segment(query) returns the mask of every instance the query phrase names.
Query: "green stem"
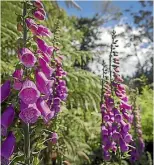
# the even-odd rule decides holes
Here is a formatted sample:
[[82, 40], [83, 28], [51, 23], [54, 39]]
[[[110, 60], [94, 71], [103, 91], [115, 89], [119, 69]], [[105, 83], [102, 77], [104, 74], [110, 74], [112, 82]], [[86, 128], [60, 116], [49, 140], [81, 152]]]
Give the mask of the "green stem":
[[[23, 128], [24, 126], [24, 149], [25, 159], [25, 163], [26, 165], [30, 165], [30, 126], [29, 124], [25, 124], [24, 122], [23, 126], [24, 124]], [[24, 1], [23, 6], [23, 43], [24, 47], [26, 46], [27, 34], [27, 29], [25, 21], [25, 17], [27, 13], [27, 3], [28, 2]], [[25, 67], [26, 72], [27, 74], [27, 71]]]

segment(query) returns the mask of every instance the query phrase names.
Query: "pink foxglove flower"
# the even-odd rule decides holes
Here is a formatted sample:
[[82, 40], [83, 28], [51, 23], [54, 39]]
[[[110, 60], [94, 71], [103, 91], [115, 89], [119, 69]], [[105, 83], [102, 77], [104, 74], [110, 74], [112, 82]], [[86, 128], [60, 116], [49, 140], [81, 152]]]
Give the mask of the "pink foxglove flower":
[[38, 119], [41, 114], [39, 110], [37, 108], [35, 102], [34, 104], [30, 104], [28, 105], [24, 103], [21, 101], [20, 106], [20, 110], [21, 110], [19, 115], [20, 119], [24, 121], [26, 123], [35, 123]]
[[39, 0], [34, 0], [34, 2], [33, 3], [35, 7], [39, 8], [43, 8], [43, 5], [41, 1]]
[[37, 34], [41, 36], [44, 36], [51, 37], [52, 34], [48, 28], [42, 25], [38, 25]]
[[24, 66], [29, 68], [34, 66], [36, 62], [36, 58], [32, 52], [28, 49], [27, 48], [23, 48], [18, 51], [19, 58], [21, 62]]
[[12, 124], [13, 120], [14, 120], [15, 114], [14, 108], [10, 105], [11, 106], [7, 107], [7, 109], [2, 113], [1, 118], [1, 132], [3, 136], [6, 136], [7, 135], [7, 131], [8, 127]]
[[13, 78], [20, 80], [22, 80], [23, 76], [23, 69], [16, 69], [13, 74], [12, 73]]
[[52, 133], [51, 138], [52, 143], [55, 144], [57, 143], [58, 137], [57, 133], [53, 132], [55, 133]]
[[26, 80], [23, 84], [21, 91], [19, 93], [19, 98], [26, 104], [31, 104], [35, 103], [40, 96], [40, 93], [37, 88], [35, 84], [33, 84], [35, 83], [29, 80]]
[[36, 19], [41, 20], [45, 20], [46, 16], [46, 14], [43, 8], [40, 8], [36, 10], [36, 12], [35, 10], [33, 14]]

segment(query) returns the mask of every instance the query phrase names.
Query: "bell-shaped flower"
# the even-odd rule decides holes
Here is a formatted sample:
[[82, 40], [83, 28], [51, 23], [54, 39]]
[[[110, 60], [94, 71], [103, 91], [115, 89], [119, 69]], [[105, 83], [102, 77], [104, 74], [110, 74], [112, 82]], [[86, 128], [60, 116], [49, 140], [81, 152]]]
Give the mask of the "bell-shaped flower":
[[120, 148], [122, 152], [125, 152], [129, 150], [129, 148], [122, 138], [120, 138], [119, 141]]
[[3, 136], [6, 136], [7, 135], [7, 131], [8, 127], [12, 124], [13, 121], [15, 116], [15, 112], [13, 107], [12, 106], [11, 104], [10, 106], [6, 108], [6, 110], [2, 113], [1, 118], [1, 132]]
[[9, 132], [9, 133], [6, 139], [2, 142], [1, 147], [1, 164], [3, 165], [7, 165], [9, 164], [9, 160], [14, 151], [16, 141], [15, 137], [12, 132]]
[[38, 8], [43, 8], [43, 5], [41, 1], [39, 0], [34, 0], [33, 5]]
[[1, 98], [0, 103], [1, 103], [10, 95], [11, 89], [11, 84], [10, 80], [9, 80], [5, 81], [5, 82], [1, 87]]
[[41, 36], [46, 36], [51, 37], [52, 34], [48, 28], [42, 25], [38, 25], [37, 34]]
[[52, 56], [55, 49], [54, 47], [50, 46], [49, 46], [47, 50], [47, 54], [51, 57]]
[[56, 132], [53, 132], [51, 136], [51, 140], [52, 144], [56, 144], [58, 140], [58, 136]]
[[23, 69], [22, 68], [20, 69], [16, 69], [13, 74], [12, 73], [13, 78], [20, 80], [22, 80], [23, 76]]
[[128, 133], [129, 134], [126, 134], [125, 138], [124, 136], [124, 140], [126, 143], [130, 143], [132, 140], [132, 135]]
[[41, 20], [45, 20], [46, 16], [46, 14], [43, 8], [40, 8], [36, 10], [36, 12], [35, 10], [33, 14], [36, 19]]
[[40, 96], [40, 93], [37, 88], [33, 81], [27, 80], [23, 83], [23, 85], [21, 91], [19, 93], [19, 98], [26, 104], [31, 104], [35, 103]]
[[14, 79], [13, 88], [16, 90], [20, 90], [22, 87], [22, 82], [20, 80], [16, 79]]
[[37, 44], [39, 49], [44, 53], [47, 53], [48, 46], [44, 41], [39, 38], [36, 38], [35, 40]]
[[28, 105], [21, 101], [20, 106], [20, 110], [21, 110], [19, 114], [20, 119], [26, 123], [35, 123], [38, 119], [41, 114], [40, 112], [37, 108], [35, 102], [34, 104], [30, 104]]
[[38, 109], [41, 113], [42, 116], [46, 118], [51, 112], [51, 111], [48, 106], [46, 102], [41, 98], [40, 97], [37, 101], [36, 105]]
[[33, 19], [29, 18], [26, 18], [26, 24], [27, 26], [33, 34], [37, 35], [38, 26]]
[[[109, 161], [111, 158], [111, 156], [108, 151], [104, 151], [103, 152], [103, 156], [104, 160]], [[104, 150], [104, 148], [102, 149]]]
[[108, 135], [108, 129], [104, 126], [102, 126], [101, 129], [102, 135]]
[[38, 62], [39, 60], [39, 64], [43, 73], [45, 74], [47, 78], [50, 78], [52, 75], [54, 71], [54, 69], [49, 66], [49, 65], [44, 59], [40, 58], [39, 58]]
[[120, 123], [122, 119], [122, 115], [120, 114], [116, 114], [115, 117], [115, 122], [119, 123], [119, 121]]
[[121, 123], [122, 130], [125, 132], [128, 132], [130, 129], [130, 124], [129, 123], [125, 123], [124, 121], [119, 122]]
[[29, 68], [34, 66], [35, 64], [37, 59], [36, 58], [32, 52], [27, 48], [23, 48], [19, 50], [18, 53], [19, 58], [21, 62], [24, 66]]
[[125, 108], [123, 109], [131, 110], [132, 108], [132, 106], [123, 101], [121, 101], [120, 108]]
[[52, 89], [53, 83], [54, 85], [54, 80], [48, 80], [43, 72], [37, 71], [36, 72], [35, 76], [36, 80], [36, 85], [39, 90], [42, 94], [44, 94], [48, 96], [53, 92]]

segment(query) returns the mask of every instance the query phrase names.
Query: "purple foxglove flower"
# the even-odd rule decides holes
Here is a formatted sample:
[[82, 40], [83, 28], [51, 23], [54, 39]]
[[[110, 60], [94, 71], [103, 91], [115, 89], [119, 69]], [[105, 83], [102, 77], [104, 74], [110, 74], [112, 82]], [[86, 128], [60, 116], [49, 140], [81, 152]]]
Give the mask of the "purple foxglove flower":
[[34, 2], [33, 3], [35, 7], [39, 8], [43, 8], [43, 5], [41, 1], [39, 0], [34, 0]]
[[104, 151], [103, 154], [103, 156], [104, 160], [108, 161], [112, 158], [111, 157], [108, 151]]
[[40, 93], [37, 88], [33, 81], [27, 80], [23, 83], [23, 85], [21, 91], [19, 93], [19, 98], [26, 104], [31, 104], [35, 103], [40, 96]]
[[10, 95], [11, 89], [11, 84], [10, 80], [9, 80], [5, 81], [5, 82], [1, 87], [1, 98], [0, 103], [1, 103]]
[[122, 138], [120, 138], [119, 142], [120, 148], [122, 152], [125, 152], [129, 150], [129, 148]]
[[121, 136], [118, 132], [114, 132], [112, 135], [113, 140], [118, 140], [122, 137]]
[[119, 114], [118, 114], [116, 115], [115, 116], [115, 122], [119, 122], [117, 123], [121, 122], [122, 118], [123, 117]]
[[8, 108], [7, 106], [7, 109], [2, 113], [1, 118], [1, 132], [3, 136], [6, 136], [7, 135], [7, 131], [8, 127], [12, 124], [13, 121], [15, 116], [15, 112], [11, 104]]
[[48, 63], [46, 63], [46, 61], [41, 58], [39, 58], [38, 62], [39, 60], [39, 64], [43, 73], [45, 74], [47, 78], [50, 78], [54, 71], [54, 69], [50, 67]]
[[38, 26], [33, 19], [30, 18], [26, 18], [26, 22], [27, 26], [30, 30], [32, 33], [36, 35], [37, 34]]
[[[51, 37], [51, 33], [52, 34], [49, 29], [42, 25], [38, 25], [38, 30], [37, 31], [38, 35]], [[49, 49], [49, 48], [48, 47], [48, 49]]]
[[107, 144], [108, 140], [109, 140], [109, 136], [107, 135], [102, 135], [102, 142], [103, 144]]
[[122, 130], [125, 132], [128, 132], [130, 129], [130, 124], [128, 123], [123, 122], [125, 121], [121, 121]]
[[36, 105], [38, 109], [41, 113], [41, 114], [43, 117], [47, 117], [51, 112], [46, 102], [41, 98], [40, 97], [37, 101]]
[[13, 78], [20, 80], [22, 80], [23, 74], [23, 69], [16, 69], [13, 74], [12, 73]]
[[16, 79], [14, 79], [13, 88], [16, 90], [20, 90], [22, 87], [22, 82], [20, 80]]
[[111, 149], [112, 142], [109, 140], [108, 141], [104, 146], [104, 150], [107, 151], [110, 149]]
[[38, 47], [43, 53], [47, 53], [48, 45], [42, 40], [38, 38], [36, 38], [36, 42], [38, 46]]
[[47, 50], [47, 54], [51, 56], [52, 56], [55, 49], [54, 47], [49, 46]]
[[130, 123], [134, 122], [133, 121], [133, 115], [128, 114], [125, 112], [124, 114], [123, 112], [123, 117]]
[[105, 101], [107, 109], [110, 111], [111, 111], [114, 106], [114, 101], [111, 97], [107, 97]]
[[20, 119], [24, 121], [24, 122], [28, 124], [29, 123], [35, 123], [38, 119], [41, 114], [39, 110], [37, 108], [35, 103], [33, 104], [25, 105], [27, 104], [24, 104], [21, 100], [20, 107], [21, 112], [19, 114]]
[[55, 99], [54, 97], [53, 104], [56, 105], [60, 105], [60, 98], [56, 97]]
[[43, 8], [40, 8], [36, 10], [33, 14], [36, 19], [41, 20], [45, 20], [46, 14]]
[[55, 112], [55, 115], [59, 113], [60, 111], [60, 105], [54, 105], [54, 103], [51, 109], [51, 110]]
[[122, 101], [121, 100], [120, 108], [125, 108], [123, 109], [131, 110], [132, 108], [132, 106]]
[[8, 165], [9, 163], [9, 159], [13, 153], [15, 145], [16, 140], [15, 137], [12, 132], [10, 132], [7, 137], [3, 142], [1, 146], [1, 161], [2, 165]]
[[35, 78], [36, 76], [36, 85], [39, 90], [42, 94], [44, 94], [48, 96], [52, 93], [52, 87], [54, 83], [54, 80], [48, 80], [43, 72], [36, 71]]
[[138, 141], [138, 149], [140, 152], [141, 154], [144, 150], [145, 146], [145, 144], [142, 138], [139, 138]]
[[28, 49], [27, 48], [23, 48], [18, 51], [18, 55], [20, 60], [24, 66], [30, 68], [28, 67], [33, 67], [34, 66], [36, 62], [36, 58], [32, 52]]
[[102, 135], [108, 135], [108, 129], [104, 126], [102, 126], [101, 131], [102, 131]]
[[104, 115], [103, 120], [104, 121], [106, 122], [109, 121], [110, 118], [109, 115]]
[[56, 112], [52, 111], [45, 117], [43, 117], [45, 123], [47, 124], [51, 119], [55, 117], [55, 113]]
[[57, 143], [58, 137], [57, 133], [53, 132], [55, 133], [52, 133], [51, 138], [52, 143], [55, 144]]
[[129, 143], [132, 141], [132, 135], [128, 134], [126, 134], [126, 136], [124, 138], [124, 142]]
[[48, 63], [51, 61], [49, 56], [47, 54], [43, 53], [42, 52], [42, 56], [43, 60], [47, 62]]
[[121, 99], [122, 100], [125, 102], [128, 102], [128, 97], [124, 95], [123, 95]]

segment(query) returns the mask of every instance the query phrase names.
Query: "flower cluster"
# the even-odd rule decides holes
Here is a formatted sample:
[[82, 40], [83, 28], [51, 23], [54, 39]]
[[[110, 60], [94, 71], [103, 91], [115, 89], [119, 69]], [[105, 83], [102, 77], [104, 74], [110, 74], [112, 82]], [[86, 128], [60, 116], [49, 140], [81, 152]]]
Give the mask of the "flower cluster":
[[[34, 9], [32, 13], [34, 17], [24, 16], [23, 25], [18, 23], [17, 29], [27, 33], [27, 28], [32, 34], [37, 46], [37, 50], [35, 51], [32, 49], [26, 47], [26, 38], [24, 38], [24, 44], [19, 48], [17, 52], [20, 63], [18, 68], [14, 72], [12, 75], [13, 81], [13, 86], [10, 80], [6, 81], [1, 87], [1, 103], [7, 99], [11, 92], [11, 87], [18, 92], [19, 102], [20, 107], [19, 118], [26, 124], [34, 124], [40, 116], [46, 124], [53, 118], [55, 117], [60, 110], [60, 106], [61, 102], [66, 100], [67, 94], [67, 89], [65, 80], [63, 78], [66, 74], [62, 67], [62, 57], [54, 54], [60, 49], [56, 47], [48, 45], [41, 37], [51, 37], [52, 34], [48, 28], [44, 26], [37, 23], [37, 21], [45, 20], [46, 14], [43, 3], [39, 0], [32, 1]], [[1, 149], [2, 164], [9, 164], [9, 159], [13, 152], [15, 144], [15, 137], [12, 132], [7, 133], [8, 128], [12, 123], [14, 119], [15, 115], [14, 107], [11, 104], [3, 113], [1, 117], [1, 121], [2, 135], [8, 137], [3, 141]], [[56, 143], [58, 136], [55, 132], [52, 136], [53, 143]]]
[[145, 146], [142, 135], [141, 122], [139, 108], [135, 108], [133, 109], [134, 115], [134, 127], [136, 140], [132, 142], [132, 144], [135, 148], [134, 147], [130, 153], [131, 156], [130, 159], [131, 162], [135, 162], [135, 161], [140, 159], [141, 156], [144, 151]]
[[[101, 103], [102, 123], [101, 129], [102, 139], [102, 145], [103, 155], [104, 159], [108, 161], [109, 160], [111, 159], [111, 152], [115, 153], [120, 151], [120, 152], [124, 153], [129, 151], [129, 147], [128, 146], [132, 141], [132, 136], [129, 132], [133, 118], [132, 111], [131, 113], [132, 106], [128, 104], [128, 98], [126, 94], [125, 86], [122, 84], [123, 80], [120, 76], [119, 73], [119, 61], [117, 52], [115, 50], [115, 47], [117, 47], [116, 42], [118, 41], [114, 41], [115, 33], [113, 33], [113, 42], [111, 46], [111, 50], [113, 50], [110, 55], [110, 76], [111, 74], [111, 70], [113, 74], [113, 80], [111, 76], [110, 78], [110, 82], [108, 81], [107, 80], [103, 87], [104, 93], [104, 99], [102, 105]], [[113, 53], [113, 61], [111, 64], [111, 58]], [[111, 68], [112, 65], [112, 70]]]

